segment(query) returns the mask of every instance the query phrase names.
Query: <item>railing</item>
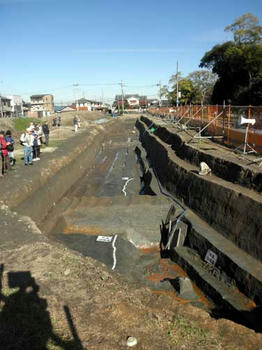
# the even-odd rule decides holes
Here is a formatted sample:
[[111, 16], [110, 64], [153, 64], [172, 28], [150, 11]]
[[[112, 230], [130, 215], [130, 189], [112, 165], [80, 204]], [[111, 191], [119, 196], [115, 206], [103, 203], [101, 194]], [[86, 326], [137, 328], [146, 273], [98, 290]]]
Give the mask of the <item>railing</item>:
[[246, 125], [241, 125], [239, 121], [241, 117], [248, 119], [255, 119], [256, 121], [254, 125], [248, 124], [248, 142], [257, 152], [262, 153], [262, 106], [242, 106], [220, 105], [207, 105], [203, 106], [197, 105], [189, 105], [185, 106], [156, 108], [151, 108], [147, 111], [153, 115], [158, 115], [169, 119], [170, 121], [179, 122], [182, 126], [203, 128], [207, 126], [205, 130], [206, 134], [213, 136], [222, 136], [225, 144], [236, 147], [241, 145], [244, 142]]

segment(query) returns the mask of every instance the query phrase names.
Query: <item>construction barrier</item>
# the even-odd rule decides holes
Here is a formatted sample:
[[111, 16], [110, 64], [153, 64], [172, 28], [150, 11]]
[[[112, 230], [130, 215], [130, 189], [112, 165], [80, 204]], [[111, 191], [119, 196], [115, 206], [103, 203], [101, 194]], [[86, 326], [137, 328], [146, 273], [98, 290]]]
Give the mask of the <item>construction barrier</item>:
[[189, 127], [199, 127], [200, 130], [206, 126], [205, 134], [212, 136], [220, 136], [226, 145], [237, 147], [244, 143], [245, 138], [246, 124], [240, 125], [240, 118], [242, 117], [248, 119], [255, 119], [256, 121], [254, 125], [248, 124], [247, 143], [258, 152], [262, 154], [262, 107], [252, 106], [212, 105], [182, 105], [184, 106], [172, 107], [149, 108], [148, 112], [151, 114], [167, 118], [174, 122], [178, 122], [182, 125], [185, 124]]

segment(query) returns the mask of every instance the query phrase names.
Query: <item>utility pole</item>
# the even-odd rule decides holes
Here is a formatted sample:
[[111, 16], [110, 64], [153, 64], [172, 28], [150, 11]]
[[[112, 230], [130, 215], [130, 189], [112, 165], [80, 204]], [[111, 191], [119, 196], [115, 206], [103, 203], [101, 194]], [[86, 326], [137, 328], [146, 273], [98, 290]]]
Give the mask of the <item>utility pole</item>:
[[124, 99], [123, 88], [123, 84], [122, 79], [120, 84], [121, 88], [122, 100], [122, 114], [124, 114]]
[[161, 81], [158, 81], [160, 82], [155, 85], [158, 87], [159, 87], [159, 107], [161, 107]]
[[177, 60], [176, 71], [176, 89], [177, 95], [176, 104], [177, 108], [179, 104], [179, 97], [178, 93], [179, 95], [178, 86], [178, 62]]
[[76, 107], [77, 112], [78, 111], [77, 104], [77, 91], [79, 84], [78, 83], [74, 83], [73, 85], [74, 91], [74, 95]]
[[162, 103], [161, 102], [161, 82], [160, 80], [158, 86], [159, 84], [159, 105], [161, 108]]
[[101, 90], [101, 97], [102, 107], [104, 104], [104, 96], [103, 87]]

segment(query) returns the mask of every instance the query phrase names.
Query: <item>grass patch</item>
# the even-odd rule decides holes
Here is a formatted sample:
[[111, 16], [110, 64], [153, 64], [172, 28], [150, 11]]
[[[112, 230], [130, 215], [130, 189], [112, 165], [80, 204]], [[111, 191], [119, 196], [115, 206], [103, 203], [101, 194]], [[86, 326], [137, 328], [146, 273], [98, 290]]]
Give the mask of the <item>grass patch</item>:
[[49, 147], [59, 147], [66, 141], [64, 140], [57, 140], [49, 139]]
[[28, 128], [30, 124], [30, 122], [37, 123], [41, 122], [42, 125], [43, 121], [44, 120], [40, 121], [39, 119], [35, 118], [15, 118], [14, 121], [14, 129], [17, 131], [22, 132], [26, 130], [26, 128]]
[[197, 322], [193, 322], [186, 318], [181, 316], [176, 316], [173, 320], [172, 324], [169, 329], [167, 333], [168, 337], [170, 338], [172, 342], [180, 348], [182, 346], [186, 349], [206, 350], [215, 349], [220, 349], [221, 344], [218, 343], [215, 339], [213, 333], [210, 331], [206, 330], [199, 326]]

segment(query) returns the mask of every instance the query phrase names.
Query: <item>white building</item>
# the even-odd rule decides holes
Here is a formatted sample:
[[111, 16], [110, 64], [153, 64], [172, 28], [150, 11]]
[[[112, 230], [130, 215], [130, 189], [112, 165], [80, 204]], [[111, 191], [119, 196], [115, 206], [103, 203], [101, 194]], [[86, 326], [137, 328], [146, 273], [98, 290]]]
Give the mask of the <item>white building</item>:
[[23, 104], [23, 100], [21, 96], [17, 95], [9, 95], [8, 97], [10, 100], [11, 112], [12, 110], [13, 117], [19, 117], [24, 116]]
[[76, 109], [79, 111], [91, 111], [104, 109], [102, 108], [105, 107], [102, 102], [98, 101], [88, 100], [84, 98], [82, 98], [76, 101]]

